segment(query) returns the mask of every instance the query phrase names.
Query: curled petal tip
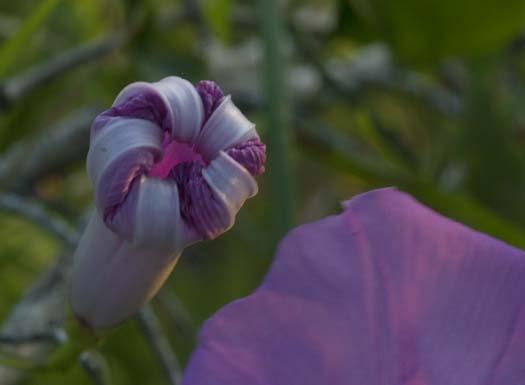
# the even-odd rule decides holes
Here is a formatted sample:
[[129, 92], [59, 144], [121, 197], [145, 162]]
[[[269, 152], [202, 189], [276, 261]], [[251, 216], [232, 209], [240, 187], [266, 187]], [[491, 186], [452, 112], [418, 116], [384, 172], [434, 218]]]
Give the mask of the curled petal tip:
[[213, 191], [217, 200], [224, 206], [225, 212], [226, 226], [223, 231], [229, 229], [234, 223], [236, 215], [246, 200], [251, 197], [257, 194], [258, 190], [256, 181], [248, 171], [224, 152], [220, 152], [218, 156], [203, 170], [203, 176], [206, 181]]
[[248, 170], [251, 175], [256, 176], [263, 174], [265, 170], [266, 152], [266, 146], [257, 137], [241, 143], [232, 147], [226, 152], [230, 157], [239, 163]]
[[194, 142], [199, 134], [202, 125], [204, 121], [204, 109], [202, 101], [195, 87], [188, 81], [180, 77], [170, 76], [154, 84], [156, 88], [164, 95], [168, 103], [171, 120], [171, 133], [174, 139], [181, 142]]
[[212, 114], [203, 127], [197, 142], [197, 149], [205, 158], [210, 160], [216, 157], [219, 151], [227, 149], [235, 145], [258, 137], [254, 124], [247, 119], [233, 103], [230, 96], [226, 96]]
[[224, 93], [220, 88], [214, 81], [206, 80], [202, 80], [197, 83], [196, 88], [202, 100], [204, 107], [206, 120], [210, 117], [213, 112], [219, 105], [224, 97]]
[[[204, 120], [204, 106], [199, 94], [193, 85], [185, 79], [175, 76], [171, 76], [154, 83], [138, 82], [133, 83], [125, 87], [119, 94], [113, 104], [113, 108], [124, 105], [135, 98], [151, 100], [150, 105], [154, 110], [150, 115], [157, 118], [157, 124], [160, 124], [162, 129], [167, 131], [177, 140], [181, 142], [191, 142], [195, 141], [199, 133]], [[143, 106], [133, 102], [132, 106], [124, 109], [123, 113], [127, 115], [138, 112], [132, 110], [133, 107], [140, 110]]]

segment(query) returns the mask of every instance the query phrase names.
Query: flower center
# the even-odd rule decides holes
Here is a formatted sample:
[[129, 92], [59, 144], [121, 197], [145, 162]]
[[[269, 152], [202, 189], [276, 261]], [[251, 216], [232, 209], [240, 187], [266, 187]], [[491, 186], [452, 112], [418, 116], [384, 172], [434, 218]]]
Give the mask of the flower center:
[[152, 168], [149, 172], [148, 176], [163, 179], [169, 178], [171, 172], [178, 164], [190, 162], [203, 162], [203, 158], [198, 152], [194, 150], [194, 145], [190, 144], [177, 142], [178, 141], [172, 139], [168, 133], [165, 133], [162, 145], [163, 149], [162, 158], [154, 164]]

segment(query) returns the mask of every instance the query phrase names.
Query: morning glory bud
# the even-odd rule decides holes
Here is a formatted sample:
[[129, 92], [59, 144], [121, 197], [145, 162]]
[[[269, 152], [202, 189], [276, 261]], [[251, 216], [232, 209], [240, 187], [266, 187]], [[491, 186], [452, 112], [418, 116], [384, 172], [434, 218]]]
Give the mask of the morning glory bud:
[[246, 200], [257, 193], [257, 184], [254, 177], [264, 172], [265, 148], [253, 125], [213, 81], [201, 81], [195, 86], [180, 77], [168, 77], [156, 83], [137, 82], [129, 85], [122, 90], [111, 107], [96, 118], [92, 126], [89, 152], [87, 158], [87, 172], [93, 186], [96, 211], [92, 216], [75, 252], [70, 297], [73, 314], [84, 324], [94, 330], [107, 329], [127, 319], [139, 310], [158, 290], [169, 275], [182, 251], [189, 244], [202, 240], [215, 238], [233, 226], [236, 215]]

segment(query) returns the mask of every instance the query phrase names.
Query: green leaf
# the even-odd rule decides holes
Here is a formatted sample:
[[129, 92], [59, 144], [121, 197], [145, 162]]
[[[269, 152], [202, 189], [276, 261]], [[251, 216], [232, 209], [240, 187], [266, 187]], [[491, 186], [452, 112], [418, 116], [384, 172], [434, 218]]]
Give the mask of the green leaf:
[[404, 154], [400, 153], [399, 149], [394, 148], [385, 140], [386, 135], [374, 123], [371, 116], [365, 112], [356, 112], [354, 119], [355, 128], [360, 137], [383, 159], [404, 170], [410, 169], [410, 166], [403, 157]]
[[493, 236], [520, 248], [525, 248], [525, 244], [524, 229], [502, 217], [470, 196], [454, 193], [454, 194], [442, 191], [438, 187], [419, 182], [399, 186], [401, 188], [410, 193], [423, 203], [433, 208], [442, 214], [465, 224], [468, 226]]
[[16, 33], [0, 47], [0, 77], [4, 77], [12, 67], [20, 53], [21, 52], [27, 49], [27, 42], [49, 16], [60, 0], [46, 0], [41, 2], [25, 20], [20, 26]]
[[207, 23], [210, 27], [215, 36], [224, 42], [228, 42], [230, 38], [231, 32], [230, 23], [231, 19], [230, 18], [232, 10], [233, 0], [211, 0], [204, 3], [203, 8], [203, 15]]
[[482, 1], [468, 0], [459, 1], [453, 0], [349, 0], [352, 7], [364, 23], [384, 40], [390, 44], [399, 57], [407, 61], [423, 64], [428, 64], [448, 56], [470, 56], [488, 53], [498, 49], [519, 33], [525, 25], [525, 2], [521, 0], [509, 0], [503, 3], [497, 0], [486, 0]]

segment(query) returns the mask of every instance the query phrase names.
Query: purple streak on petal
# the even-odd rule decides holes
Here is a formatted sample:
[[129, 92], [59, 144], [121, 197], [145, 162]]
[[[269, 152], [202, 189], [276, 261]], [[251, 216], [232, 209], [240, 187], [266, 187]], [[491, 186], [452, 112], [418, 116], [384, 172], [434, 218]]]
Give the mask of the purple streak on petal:
[[103, 214], [103, 219], [110, 229], [117, 230], [113, 222], [113, 218], [116, 212], [125, 201], [134, 181], [139, 177], [147, 173], [154, 163], [154, 157], [151, 152], [139, 148], [135, 150], [126, 152], [112, 163], [110, 167], [106, 170], [101, 178], [105, 183], [99, 183], [95, 193], [96, 194], [95, 201], [102, 207], [104, 207]]
[[265, 170], [266, 152], [266, 147], [258, 138], [252, 139], [234, 146], [225, 152], [249, 171], [251, 175], [256, 176], [261, 175]]
[[358, 196], [347, 203], [345, 213], [296, 228], [281, 242], [272, 267], [261, 287], [250, 296], [227, 305], [207, 321], [201, 333], [200, 342], [185, 373], [184, 385], [238, 385], [242, 384], [275, 385], [455, 385], [522, 384], [525, 349], [525, 317], [523, 295], [525, 289], [525, 253], [441, 216], [423, 206], [407, 195], [392, 189], [382, 189]]
[[202, 80], [197, 83], [196, 88], [202, 100], [204, 108], [205, 113], [205, 117], [204, 122], [210, 117], [213, 112], [218, 106], [223, 99], [224, 95], [221, 89], [214, 81], [206, 80]]
[[112, 119], [122, 117], [135, 118], [147, 120], [157, 124], [164, 130], [168, 132], [170, 124], [168, 118], [167, 110], [163, 100], [159, 94], [149, 89], [145, 89], [144, 91], [129, 98], [122, 103], [112, 107], [97, 116], [92, 125], [91, 136], [95, 135]]
[[[164, 149], [163, 158], [153, 166], [148, 175], [164, 179], [171, 175], [176, 181], [179, 191], [182, 218], [189, 227], [204, 239], [214, 239], [227, 228], [228, 224], [226, 210], [202, 175], [202, 170], [205, 166], [204, 161], [200, 155], [195, 152], [191, 146], [173, 141], [169, 142], [165, 139], [163, 145]], [[266, 159], [265, 146], [258, 138], [239, 144], [226, 151], [229, 156], [247, 170], [253, 177], [264, 173], [264, 164]]]
[[[134, 180], [141, 175], [149, 172], [155, 163], [153, 155], [145, 150], [138, 149], [124, 154], [104, 173], [103, 183], [99, 183], [95, 193], [97, 201], [103, 209], [103, 218], [109, 228], [116, 230], [116, 224], [112, 222], [116, 212], [125, 201]], [[91, 141], [114, 119], [124, 118], [135, 118], [149, 121], [163, 127], [167, 118], [167, 112], [163, 101], [157, 93], [148, 90], [129, 98], [123, 103], [112, 107], [98, 115], [93, 122], [91, 129]], [[122, 235], [127, 235], [128, 231], [121, 231]], [[121, 222], [119, 228], [125, 225]]]
[[[181, 209], [181, 215], [186, 224], [204, 239], [214, 239], [228, 227], [228, 216], [225, 208], [202, 175], [202, 171], [205, 165], [202, 160], [178, 164], [173, 168], [172, 175], [178, 185]], [[226, 152], [234, 160], [246, 169], [253, 176], [259, 175], [264, 172], [265, 146], [257, 139], [235, 146]]]
[[204, 166], [204, 162], [192, 162], [177, 165], [172, 171], [172, 175], [178, 186], [181, 216], [186, 224], [204, 239], [213, 239], [225, 228], [226, 224], [224, 222], [226, 209], [218, 199], [202, 176], [202, 170]]

